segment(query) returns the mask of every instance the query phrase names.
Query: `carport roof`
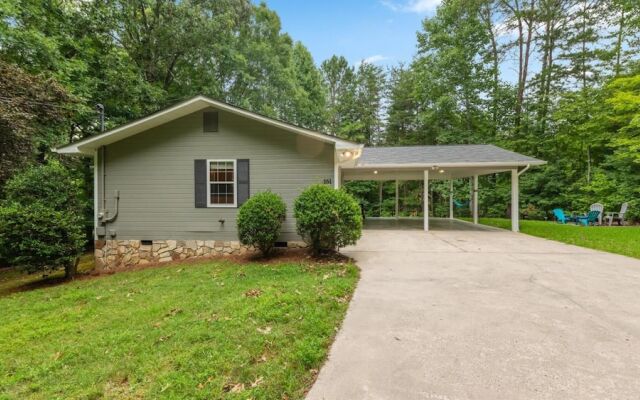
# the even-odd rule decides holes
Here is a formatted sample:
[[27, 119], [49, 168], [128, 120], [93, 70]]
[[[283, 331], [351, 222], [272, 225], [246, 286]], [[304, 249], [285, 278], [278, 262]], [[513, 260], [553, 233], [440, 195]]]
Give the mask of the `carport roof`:
[[509, 165], [520, 166], [545, 164], [545, 161], [503, 149], [493, 145], [434, 145], [430, 146], [369, 147], [365, 147], [355, 166], [357, 168], [389, 167], [434, 166], [493, 165]]

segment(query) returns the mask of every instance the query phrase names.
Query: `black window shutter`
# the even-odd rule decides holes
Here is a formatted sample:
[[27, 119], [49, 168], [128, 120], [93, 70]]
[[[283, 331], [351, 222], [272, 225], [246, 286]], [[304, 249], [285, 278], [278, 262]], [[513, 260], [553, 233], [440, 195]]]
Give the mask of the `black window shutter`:
[[207, 208], [207, 161], [203, 159], [194, 160], [194, 168], [195, 208]]
[[203, 132], [206, 133], [218, 132], [218, 112], [210, 112], [206, 111], [208, 112], [203, 112]]
[[236, 163], [237, 165], [237, 207], [241, 206], [250, 196], [250, 174], [249, 159], [238, 159]]

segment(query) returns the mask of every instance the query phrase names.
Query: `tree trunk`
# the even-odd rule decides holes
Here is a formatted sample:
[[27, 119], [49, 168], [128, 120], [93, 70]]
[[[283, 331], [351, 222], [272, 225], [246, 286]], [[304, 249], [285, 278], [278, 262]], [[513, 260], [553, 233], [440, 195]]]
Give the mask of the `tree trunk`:
[[589, 145], [587, 145], [587, 177], [586, 175], [587, 184], [590, 184], [591, 180], [591, 167], [592, 163], [591, 154], [591, 146]]
[[68, 280], [74, 279], [75, 275], [76, 277], [77, 269], [80, 259], [80, 257], [75, 257], [77, 258], [73, 261], [68, 263], [65, 267], [65, 279], [70, 279]]
[[618, 77], [621, 70], [621, 60], [622, 46], [623, 32], [625, 25], [625, 9], [623, 4], [621, 11], [621, 15], [619, 23], [619, 27], [617, 36], [616, 47], [616, 53], [615, 76]]
[[497, 132], [498, 120], [499, 94], [498, 96], [499, 88], [499, 56], [498, 45], [493, 25], [491, 4], [486, 4], [481, 15], [484, 21], [491, 43], [492, 71], [493, 82], [492, 116], [492, 128], [493, 140]]

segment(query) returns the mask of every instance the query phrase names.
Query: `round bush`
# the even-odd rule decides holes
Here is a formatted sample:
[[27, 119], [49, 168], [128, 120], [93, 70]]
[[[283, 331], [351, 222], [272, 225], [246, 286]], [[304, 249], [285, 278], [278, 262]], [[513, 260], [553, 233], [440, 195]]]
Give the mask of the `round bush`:
[[56, 160], [52, 160], [45, 164], [32, 166], [14, 175], [6, 184], [4, 188], [4, 196], [6, 201], [18, 203], [24, 205], [40, 202], [55, 210], [70, 210], [81, 214], [87, 205], [82, 192], [83, 179], [72, 176], [69, 170]]
[[336, 190], [328, 186], [318, 184], [311, 186], [304, 190], [296, 200], [294, 206], [294, 213], [296, 220], [298, 233], [316, 254], [333, 251], [350, 244], [354, 244], [361, 237], [362, 225], [362, 220], [360, 208], [354, 197], [342, 190]]
[[82, 252], [86, 241], [83, 230], [82, 218], [70, 211], [59, 211], [39, 202], [28, 205], [23, 205], [16, 203], [5, 203], [0, 209], [0, 247], [3, 257], [13, 265], [24, 268], [29, 272], [41, 272], [45, 274], [56, 268], [65, 268], [69, 277], [75, 272], [75, 263], [77, 258]]
[[260, 250], [263, 255], [268, 255], [272, 250], [276, 241], [280, 235], [281, 227], [286, 215], [286, 205], [280, 196], [274, 193], [267, 191], [255, 195], [250, 198], [240, 207], [237, 218], [237, 223], [239, 239], [242, 244], [254, 246]]

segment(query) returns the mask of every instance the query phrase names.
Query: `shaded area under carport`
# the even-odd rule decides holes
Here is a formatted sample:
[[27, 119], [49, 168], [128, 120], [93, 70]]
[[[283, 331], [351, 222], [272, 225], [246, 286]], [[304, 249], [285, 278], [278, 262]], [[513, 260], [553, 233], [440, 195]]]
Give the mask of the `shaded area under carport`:
[[[366, 218], [363, 226], [365, 230], [422, 230], [424, 225], [422, 218]], [[480, 225], [473, 224], [465, 221], [455, 219], [443, 218], [435, 218], [431, 217], [429, 221], [430, 230], [437, 231], [487, 231], [496, 230], [496, 228]]]

